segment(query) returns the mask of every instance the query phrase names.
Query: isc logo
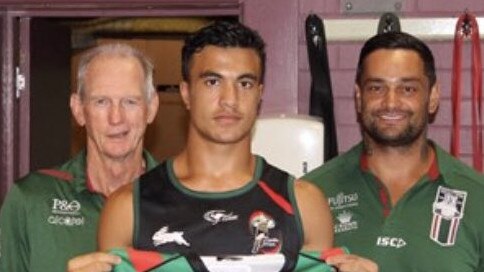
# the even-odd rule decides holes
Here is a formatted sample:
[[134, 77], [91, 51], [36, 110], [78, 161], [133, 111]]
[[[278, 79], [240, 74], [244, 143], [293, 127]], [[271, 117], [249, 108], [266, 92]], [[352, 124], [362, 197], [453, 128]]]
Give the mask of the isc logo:
[[406, 242], [401, 238], [395, 237], [381, 236], [377, 238], [377, 246], [384, 247], [388, 247], [401, 248], [405, 246], [406, 246]]

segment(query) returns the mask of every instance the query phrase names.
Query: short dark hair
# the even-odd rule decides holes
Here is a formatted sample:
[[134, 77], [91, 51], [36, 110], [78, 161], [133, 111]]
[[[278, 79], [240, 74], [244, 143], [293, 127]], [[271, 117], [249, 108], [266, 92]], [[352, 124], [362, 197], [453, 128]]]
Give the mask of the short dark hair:
[[423, 61], [425, 73], [429, 81], [429, 86], [433, 87], [436, 81], [434, 58], [432, 53], [428, 46], [421, 40], [409, 34], [401, 32], [389, 32], [376, 35], [366, 41], [360, 53], [355, 82], [360, 85], [364, 67], [363, 66], [366, 57], [373, 52], [379, 49], [404, 49], [411, 50], [417, 53]]
[[265, 70], [265, 63], [266, 57], [265, 48], [265, 44], [263, 40], [257, 32], [238, 22], [218, 21], [205, 27], [204, 27], [188, 37], [187, 38], [182, 49], [182, 76], [185, 81], [189, 82], [189, 73], [190, 63], [194, 54], [201, 51], [206, 46], [210, 45], [227, 48], [243, 48], [254, 49], [260, 58], [261, 64], [261, 82], [263, 81]]

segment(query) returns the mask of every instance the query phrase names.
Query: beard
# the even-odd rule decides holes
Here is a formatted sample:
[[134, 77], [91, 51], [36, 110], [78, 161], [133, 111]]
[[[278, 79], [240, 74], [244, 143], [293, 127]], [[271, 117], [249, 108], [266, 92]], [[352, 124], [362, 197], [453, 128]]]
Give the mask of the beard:
[[392, 132], [393, 128], [383, 128], [379, 126], [377, 122], [379, 114], [384, 114], [384, 111], [380, 111], [375, 114], [362, 114], [361, 121], [361, 126], [363, 133], [370, 137], [374, 142], [382, 146], [399, 147], [407, 146], [413, 143], [425, 133], [428, 119], [425, 114], [420, 120], [412, 120], [413, 112], [405, 112], [405, 113], [410, 121], [405, 127], [396, 132]]

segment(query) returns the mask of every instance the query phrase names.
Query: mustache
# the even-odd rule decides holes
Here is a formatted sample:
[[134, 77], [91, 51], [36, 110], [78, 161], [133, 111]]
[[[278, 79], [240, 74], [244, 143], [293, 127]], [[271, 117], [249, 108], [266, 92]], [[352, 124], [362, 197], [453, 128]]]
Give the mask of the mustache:
[[232, 110], [222, 110], [215, 112], [214, 116], [225, 116], [238, 117], [238, 118], [242, 117], [242, 115], [239, 111], [235, 109], [230, 109]]

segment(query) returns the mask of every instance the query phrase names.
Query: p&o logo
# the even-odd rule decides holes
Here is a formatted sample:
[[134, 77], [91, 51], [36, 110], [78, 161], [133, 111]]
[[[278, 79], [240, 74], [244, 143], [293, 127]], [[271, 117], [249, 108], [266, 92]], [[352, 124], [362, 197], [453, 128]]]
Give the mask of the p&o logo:
[[67, 227], [79, 226], [84, 225], [85, 221], [84, 217], [80, 215], [81, 208], [81, 204], [76, 200], [71, 201], [64, 199], [53, 198], [52, 201], [51, 212], [52, 214], [47, 218], [47, 222], [52, 225], [69, 226]]

